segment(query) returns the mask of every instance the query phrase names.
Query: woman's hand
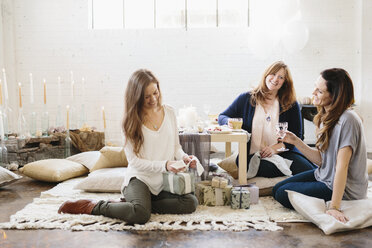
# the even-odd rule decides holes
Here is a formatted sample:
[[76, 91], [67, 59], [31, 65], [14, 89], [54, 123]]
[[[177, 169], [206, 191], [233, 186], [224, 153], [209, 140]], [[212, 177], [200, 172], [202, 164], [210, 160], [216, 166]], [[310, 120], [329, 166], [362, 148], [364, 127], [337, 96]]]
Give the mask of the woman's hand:
[[266, 146], [265, 148], [264, 146], [260, 152], [261, 159], [262, 158], [271, 157], [271, 156], [275, 154], [275, 153], [274, 149], [269, 146]]
[[178, 161], [167, 161], [166, 166], [166, 170], [170, 172], [176, 173], [184, 171], [185, 167], [177, 169], [171, 166], [171, 165], [176, 163]]
[[286, 134], [283, 139], [279, 138], [278, 139], [279, 142], [283, 142], [295, 145], [295, 144], [299, 138], [293, 133], [289, 131], [286, 131]]
[[[185, 155], [183, 158], [184, 163], [186, 164], [190, 163], [189, 166], [191, 168], [196, 168], [196, 160], [192, 160], [194, 157], [193, 155]], [[190, 162], [191, 161], [191, 164]]]
[[330, 209], [326, 211], [327, 214], [332, 216], [339, 221], [343, 223], [345, 223], [349, 220], [348, 219], [344, 214], [344, 213], [336, 209]]

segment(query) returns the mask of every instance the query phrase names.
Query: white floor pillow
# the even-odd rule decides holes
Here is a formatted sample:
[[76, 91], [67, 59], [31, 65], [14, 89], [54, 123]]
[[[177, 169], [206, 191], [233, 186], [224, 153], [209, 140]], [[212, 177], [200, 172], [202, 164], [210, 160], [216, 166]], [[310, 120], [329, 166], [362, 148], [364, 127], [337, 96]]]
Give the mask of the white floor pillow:
[[87, 178], [86, 178], [75, 186], [74, 188], [90, 192], [121, 192], [121, 187], [123, 183], [125, 174], [127, 167], [121, 167], [117, 168], [107, 168], [96, 170], [90, 173]]
[[364, 228], [372, 225], [372, 199], [355, 200], [345, 201], [341, 201], [341, 208], [344, 213], [349, 220], [348, 222], [344, 223], [337, 220], [333, 217], [325, 213], [326, 211], [326, 203], [321, 199], [304, 195], [300, 193], [292, 191], [287, 191], [289, 199], [292, 205], [296, 211], [316, 225], [327, 235], [337, 232]]
[[21, 178], [23, 177], [12, 172], [7, 169], [0, 166], [0, 187], [11, 183]]

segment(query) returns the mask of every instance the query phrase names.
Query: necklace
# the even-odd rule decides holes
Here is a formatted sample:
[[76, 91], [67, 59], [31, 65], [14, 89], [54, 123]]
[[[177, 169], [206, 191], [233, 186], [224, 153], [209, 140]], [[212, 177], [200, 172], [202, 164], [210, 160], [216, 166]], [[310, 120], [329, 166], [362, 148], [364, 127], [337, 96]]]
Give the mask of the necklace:
[[271, 117], [270, 114], [267, 114], [266, 118], [265, 118], [267, 122], [270, 122], [271, 121]]
[[150, 115], [146, 114], [145, 117], [148, 123], [156, 130], [160, 129], [159, 128], [159, 126], [153, 122], [151, 118], [150, 119]]

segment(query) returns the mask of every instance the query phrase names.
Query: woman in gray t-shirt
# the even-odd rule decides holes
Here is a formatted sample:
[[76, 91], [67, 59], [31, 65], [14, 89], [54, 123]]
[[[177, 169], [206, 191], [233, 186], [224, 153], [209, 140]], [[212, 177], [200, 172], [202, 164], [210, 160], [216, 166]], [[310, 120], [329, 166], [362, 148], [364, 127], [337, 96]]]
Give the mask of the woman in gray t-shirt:
[[317, 137], [316, 148], [312, 148], [305, 144], [302, 140], [292, 133], [288, 132], [282, 141], [293, 144], [311, 161], [319, 166], [316, 170], [300, 173], [279, 183], [273, 188], [273, 197], [284, 206], [289, 208], [293, 208], [289, 200], [286, 190], [290, 190], [314, 197], [320, 198], [330, 202], [327, 213], [343, 223], [348, 220], [340, 208], [341, 200], [354, 200], [366, 198], [368, 183], [366, 147], [361, 119], [350, 107], [354, 102], [353, 83], [348, 73], [344, 69], [336, 68], [324, 70], [319, 77], [315, 85], [313, 105], [317, 106], [318, 113], [314, 118], [314, 122], [317, 128]]

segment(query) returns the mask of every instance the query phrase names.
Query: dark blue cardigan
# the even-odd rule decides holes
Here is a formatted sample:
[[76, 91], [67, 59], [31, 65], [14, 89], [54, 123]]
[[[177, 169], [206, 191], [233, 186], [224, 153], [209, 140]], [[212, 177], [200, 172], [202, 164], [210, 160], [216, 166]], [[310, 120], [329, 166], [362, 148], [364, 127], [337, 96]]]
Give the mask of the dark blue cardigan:
[[[250, 133], [252, 132], [252, 124], [253, 118], [255, 111], [255, 106], [252, 106], [250, 102], [251, 95], [250, 91], [239, 95], [229, 107], [219, 115], [218, 120], [219, 125], [226, 125], [228, 122], [228, 118], [243, 118], [243, 123], [242, 128]], [[303, 140], [302, 127], [302, 119], [299, 105], [296, 101], [291, 108], [284, 112], [279, 115], [279, 122], [288, 122], [288, 130], [292, 132]], [[290, 144], [285, 143], [286, 147], [290, 150], [294, 151], [299, 152], [297, 148]], [[249, 141], [247, 147], [248, 153], [250, 149], [251, 141]], [[280, 113], [283, 107], [280, 106]]]

